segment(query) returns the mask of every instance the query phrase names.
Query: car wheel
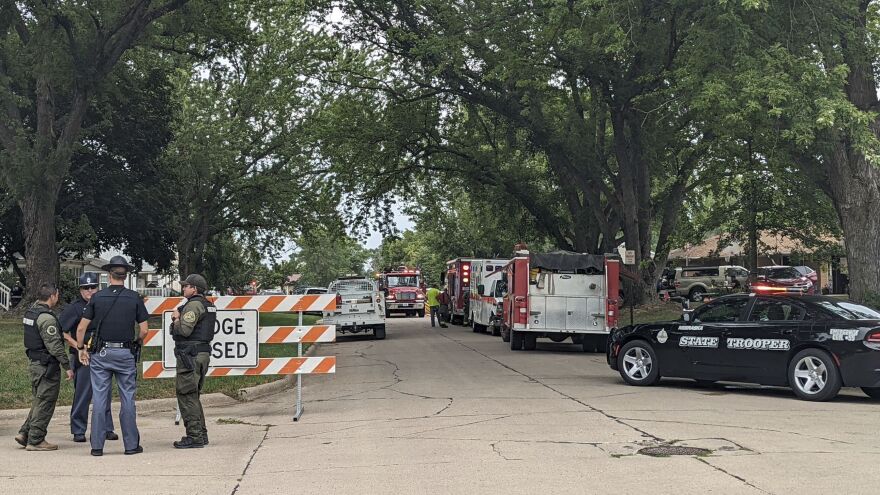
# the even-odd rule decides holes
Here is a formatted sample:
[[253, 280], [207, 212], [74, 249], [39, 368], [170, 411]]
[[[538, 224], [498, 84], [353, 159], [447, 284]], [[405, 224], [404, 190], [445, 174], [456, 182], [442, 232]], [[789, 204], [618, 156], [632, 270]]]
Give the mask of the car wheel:
[[524, 343], [524, 336], [523, 332], [516, 331], [512, 329], [510, 331], [510, 337], [509, 339], [511, 350], [518, 351], [523, 349]]
[[524, 336], [524, 341], [523, 346], [524, 350], [536, 350], [536, 341], [537, 337], [534, 333], [529, 333]]
[[424, 318], [426, 313], [425, 312], [424, 308], [423, 310], [418, 310], [418, 312], [417, 313], [419, 318]]
[[502, 339], [503, 342], [510, 342], [511, 338], [510, 334], [511, 330], [504, 327], [502, 327], [500, 331], [500, 335]]
[[386, 339], [385, 338], [386, 334], [386, 330], [385, 325], [381, 325], [374, 328], [374, 338], [378, 340]]
[[701, 288], [693, 288], [689, 293], [689, 300], [692, 302], [702, 302], [705, 291]]
[[643, 386], [654, 385], [660, 378], [657, 358], [653, 349], [650, 344], [643, 340], [633, 340], [624, 345], [619, 354], [618, 370], [621, 376], [629, 385]]
[[861, 387], [862, 390], [865, 394], [874, 399], [880, 399], [880, 387]]
[[838, 393], [842, 385], [840, 374], [838, 369], [831, 357], [827, 352], [817, 349], [805, 349], [797, 354], [790, 362], [788, 376], [790, 386], [800, 399], [812, 401], [824, 401], [834, 398]]

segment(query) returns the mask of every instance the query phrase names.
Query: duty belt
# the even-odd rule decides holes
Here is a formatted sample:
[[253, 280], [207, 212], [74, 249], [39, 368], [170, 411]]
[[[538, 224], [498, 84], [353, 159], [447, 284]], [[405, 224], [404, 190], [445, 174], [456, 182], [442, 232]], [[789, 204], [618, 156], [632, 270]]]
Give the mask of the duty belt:
[[104, 345], [105, 348], [126, 348], [130, 349], [133, 343], [129, 342], [105, 342]]

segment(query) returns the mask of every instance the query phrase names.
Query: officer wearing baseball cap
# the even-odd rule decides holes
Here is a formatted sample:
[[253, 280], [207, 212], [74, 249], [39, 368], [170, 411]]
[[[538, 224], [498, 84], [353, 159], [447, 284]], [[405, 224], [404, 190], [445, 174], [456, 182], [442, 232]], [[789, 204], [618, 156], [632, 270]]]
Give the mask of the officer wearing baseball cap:
[[210, 363], [211, 344], [214, 334], [216, 318], [216, 307], [203, 296], [208, 288], [204, 277], [197, 274], [191, 274], [181, 281], [183, 295], [187, 298], [187, 302], [175, 310], [172, 316], [171, 334], [175, 342], [176, 370], [176, 393], [181, 414], [187, 434], [178, 441], [173, 442], [174, 448], [201, 448], [208, 444], [206, 425], [200, 395]]
[[[142, 341], [148, 330], [147, 321], [149, 316], [142, 299], [138, 293], [123, 286], [128, 273], [135, 269], [123, 256], [114, 256], [102, 269], [109, 272], [110, 285], [94, 295], [85, 310], [77, 329], [77, 346], [81, 363], [90, 367], [93, 393], [92, 425], [90, 439], [92, 456], [102, 456], [107, 430], [105, 412], [111, 400], [111, 383], [114, 376], [118, 386], [121, 406], [119, 416], [126, 456], [142, 453], [135, 409], [136, 379], [137, 374], [135, 354], [137, 341]], [[94, 320], [94, 344], [87, 349], [85, 345], [85, 332]]]
[[[79, 295], [64, 310], [59, 318], [65, 340], [70, 346], [70, 359], [73, 372], [74, 395], [70, 415], [70, 427], [74, 442], [85, 442], [85, 433], [87, 428], [89, 408], [92, 398], [92, 391], [90, 373], [90, 369], [79, 362], [76, 339], [76, 331], [85, 309], [92, 297], [97, 291], [99, 287], [99, 278], [97, 273], [91, 272], [84, 272], [79, 278]], [[111, 440], [118, 440], [118, 435], [113, 431], [114, 427], [109, 401], [105, 411], [106, 439]], [[85, 341], [88, 342], [94, 331], [94, 325], [89, 325], [86, 331]]]

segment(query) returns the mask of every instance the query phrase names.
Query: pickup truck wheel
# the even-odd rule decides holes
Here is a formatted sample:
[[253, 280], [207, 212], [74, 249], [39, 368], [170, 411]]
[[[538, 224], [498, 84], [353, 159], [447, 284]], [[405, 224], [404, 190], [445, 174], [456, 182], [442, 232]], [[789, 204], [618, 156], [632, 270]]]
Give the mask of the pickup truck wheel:
[[385, 338], [386, 334], [386, 330], [385, 325], [381, 325], [374, 328], [374, 338], [378, 340], [386, 339]]
[[472, 332], [477, 333], [481, 332], [480, 331], [479, 325], [474, 321], [473, 316], [470, 321], [470, 325], [472, 329]]
[[524, 337], [523, 332], [519, 332], [512, 329], [509, 331], [510, 335], [509, 339], [511, 350], [518, 351], [523, 349], [524, 343]]
[[510, 342], [511, 338], [510, 333], [510, 329], [508, 329], [504, 327], [503, 326], [500, 330], [500, 335], [502, 339], [503, 342]]
[[638, 386], [647, 386], [656, 384], [660, 377], [658, 363], [656, 355], [651, 345], [647, 342], [643, 340], [633, 340], [624, 345], [618, 356], [618, 369], [621, 376], [627, 384]]
[[523, 346], [524, 350], [536, 350], [536, 341], [537, 337], [534, 333], [529, 333], [524, 336], [524, 341]]
[[418, 312], [417, 313], [419, 318], [424, 318], [425, 316], [425, 311], [423, 308], [422, 310], [418, 310]]
[[819, 349], [809, 348], [798, 353], [790, 362], [788, 373], [789, 383], [793, 391], [800, 399], [812, 401], [825, 401], [834, 398], [838, 393], [842, 385], [840, 373], [835, 363], [827, 352]]

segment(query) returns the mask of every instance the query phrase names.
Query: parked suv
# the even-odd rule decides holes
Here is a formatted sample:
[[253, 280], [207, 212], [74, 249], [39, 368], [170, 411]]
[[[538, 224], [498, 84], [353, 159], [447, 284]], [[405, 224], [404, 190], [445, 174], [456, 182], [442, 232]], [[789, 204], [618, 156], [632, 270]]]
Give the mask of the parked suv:
[[678, 295], [685, 296], [691, 301], [700, 302], [705, 294], [717, 294], [721, 292], [735, 291], [747, 286], [748, 282], [749, 271], [743, 267], [724, 265], [720, 266], [696, 267], [689, 266], [676, 268], [673, 284]]
[[813, 294], [817, 293], [817, 286], [808, 275], [803, 274], [797, 267], [787, 266], [766, 266], [764, 267], [759, 267], [756, 272], [757, 284], [772, 287], [781, 287], [798, 289], [807, 294]]

